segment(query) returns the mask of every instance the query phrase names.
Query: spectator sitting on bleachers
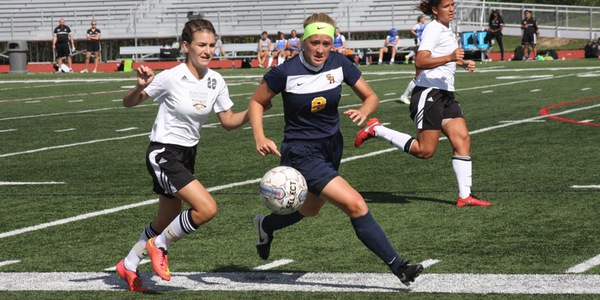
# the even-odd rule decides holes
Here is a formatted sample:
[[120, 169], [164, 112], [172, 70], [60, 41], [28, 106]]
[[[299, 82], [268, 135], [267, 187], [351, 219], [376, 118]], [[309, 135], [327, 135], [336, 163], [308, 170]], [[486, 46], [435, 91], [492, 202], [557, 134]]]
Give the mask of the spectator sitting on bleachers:
[[297, 37], [297, 33], [295, 29], [291, 31], [291, 36], [288, 40], [287, 51], [288, 49], [288, 54], [289, 58], [293, 57], [299, 53], [300, 49], [300, 43], [301, 39]]
[[335, 29], [333, 51], [341, 53], [344, 53], [345, 48], [346, 44], [345, 36], [341, 34], [341, 32], [339, 28], [337, 26]]
[[289, 55], [288, 51], [286, 50], [288, 46], [287, 47], [288, 42], [283, 32], [278, 32], [278, 38], [275, 43], [274, 48], [274, 49], [270, 58], [269, 59], [268, 67], [271, 67], [272, 61], [273, 61], [276, 56], [277, 58], [277, 65], [281, 65]]
[[258, 67], [261, 68], [265, 68], [264, 64], [267, 59], [272, 60], [270, 53], [271, 45], [271, 41], [268, 37], [268, 33], [264, 30], [261, 34], [261, 37], [258, 43], [258, 55], [257, 53]]
[[396, 53], [396, 47], [398, 43], [399, 39], [398, 32], [396, 28], [392, 28], [390, 31], [389, 35], [386, 37], [385, 46], [381, 48], [380, 49], [379, 53], [378, 64], [382, 64], [382, 62], [384, 54], [389, 52], [391, 53], [390, 64], [393, 64], [394, 62], [395, 57]]
[[213, 57], [219, 59], [222, 57], [226, 57], [228, 56], [227, 54], [223, 49], [223, 44], [220, 38], [219, 34], [215, 34], [215, 51]]

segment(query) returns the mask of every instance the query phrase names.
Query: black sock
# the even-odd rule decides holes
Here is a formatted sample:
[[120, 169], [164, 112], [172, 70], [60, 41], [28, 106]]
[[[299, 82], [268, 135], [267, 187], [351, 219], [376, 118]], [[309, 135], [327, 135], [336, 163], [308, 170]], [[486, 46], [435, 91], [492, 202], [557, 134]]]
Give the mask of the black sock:
[[273, 232], [280, 229], [287, 227], [294, 224], [298, 222], [305, 217], [297, 211], [293, 213], [288, 215], [281, 215], [273, 213], [265, 217], [262, 223], [262, 229], [270, 236], [272, 236]]

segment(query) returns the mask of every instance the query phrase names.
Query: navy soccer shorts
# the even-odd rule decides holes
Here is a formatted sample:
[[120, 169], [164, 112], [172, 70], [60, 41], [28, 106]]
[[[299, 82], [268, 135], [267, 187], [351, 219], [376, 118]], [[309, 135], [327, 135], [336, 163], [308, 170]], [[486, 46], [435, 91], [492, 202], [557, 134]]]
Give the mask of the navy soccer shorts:
[[305, 177], [310, 192], [318, 196], [330, 181], [339, 175], [338, 171], [341, 161], [343, 149], [343, 139], [341, 133], [339, 132], [332, 137], [310, 141], [284, 141], [281, 146], [281, 165], [286, 166], [290, 166], [298, 170]]

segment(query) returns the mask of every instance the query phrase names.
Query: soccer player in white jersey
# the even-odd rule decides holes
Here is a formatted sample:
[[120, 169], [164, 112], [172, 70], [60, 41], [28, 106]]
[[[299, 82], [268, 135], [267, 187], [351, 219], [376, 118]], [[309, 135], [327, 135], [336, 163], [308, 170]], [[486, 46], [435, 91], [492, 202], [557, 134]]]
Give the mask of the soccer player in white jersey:
[[[263, 259], [268, 259], [274, 232], [294, 224], [305, 218], [318, 215], [322, 207], [328, 202], [339, 208], [348, 216], [357, 236], [365, 246], [380, 258], [400, 280], [403, 284], [408, 285], [422, 272], [423, 268], [421, 264], [410, 264], [399, 256], [370, 212], [364, 199], [338, 172], [342, 157], [343, 139], [340, 130], [339, 106], [343, 83], [350, 86], [363, 103], [356, 109], [348, 109], [342, 114], [361, 125], [379, 104], [379, 99], [363, 77], [361, 71], [343, 55], [333, 50], [335, 25], [334, 19], [323, 13], [310, 15], [304, 22], [304, 31], [301, 52], [296, 56], [266, 73], [249, 102], [249, 114], [257, 150], [262, 155], [273, 154], [281, 157], [280, 164], [297, 169], [306, 179], [309, 190], [307, 199], [299, 210], [289, 215], [280, 215], [273, 213], [267, 216], [260, 214], [255, 217], [254, 224], [258, 232], [257, 253]], [[280, 92], [282, 96], [285, 122], [284, 135], [280, 153], [276, 144], [265, 136], [263, 125], [263, 107], [270, 107], [272, 99]]]
[[470, 137], [460, 105], [455, 99], [454, 75], [457, 65], [472, 73], [475, 69], [475, 63], [471, 60], [464, 60], [464, 50], [458, 47], [455, 35], [450, 26], [450, 22], [454, 19], [455, 7], [455, 0], [421, 0], [418, 9], [434, 20], [425, 27], [417, 54], [416, 68], [421, 70], [416, 81], [416, 85], [411, 98], [410, 108], [411, 116], [417, 128], [417, 137], [413, 138], [409, 135], [383, 126], [376, 118], [370, 119], [364, 129], [360, 130], [355, 138], [354, 145], [359, 148], [365, 140], [374, 137], [382, 138], [398, 148], [419, 158], [427, 159], [433, 156], [437, 147], [441, 133], [447, 136], [453, 148], [452, 159], [452, 166], [457, 179], [459, 195], [456, 204], [458, 206], [491, 206], [490, 202], [479, 199], [471, 193], [472, 173], [472, 165], [470, 153]]
[[[193, 232], [201, 225], [211, 220], [217, 212], [217, 207], [214, 199], [198, 179], [193, 176], [197, 145], [199, 141], [201, 128], [213, 110], [225, 130], [235, 129], [248, 121], [247, 110], [235, 114], [232, 110], [233, 103], [230, 98], [227, 86], [221, 75], [208, 68], [215, 49], [215, 31], [211, 22], [203, 19], [187, 21], [182, 32], [182, 45], [187, 55], [186, 62], [155, 76], [149, 67], [141, 66], [137, 69], [138, 78], [137, 85], [126, 93], [122, 103], [126, 107], [133, 107], [152, 97], [158, 104], [158, 112], [150, 136], [150, 142], [146, 155], [146, 165], [155, 185], [153, 189], [159, 196], [158, 213], [153, 221], [148, 224], [127, 256], [119, 262], [116, 268], [117, 274], [127, 282], [131, 291], [140, 292], [147, 292], [136, 272], [137, 267], [143, 258], [149, 255], [155, 272], [165, 280], [170, 280], [171, 276], [168, 264], [168, 249], [171, 244]], [[191, 208], [181, 212], [184, 203], [188, 204]]]

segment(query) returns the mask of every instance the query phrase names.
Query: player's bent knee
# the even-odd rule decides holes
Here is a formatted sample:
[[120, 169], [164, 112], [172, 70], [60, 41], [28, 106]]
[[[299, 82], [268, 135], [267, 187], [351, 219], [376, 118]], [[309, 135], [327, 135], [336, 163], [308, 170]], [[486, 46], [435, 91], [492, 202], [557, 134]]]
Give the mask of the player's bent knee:
[[344, 208], [344, 212], [351, 218], [356, 218], [365, 215], [368, 211], [368, 207], [362, 197], [360, 199], [356, 199], [349, 204]]
[[414, 153], [413, 155], [418, 158], [423, 159], [429, 159], [433, 157], [435, 153], [435, 151], [420, 151], [422, 152]]
[[208, 222], [213, 219], [216, 215], [218, 211], [216, 204], [212, 205], [208, 205], [204, 206], [197, 210], [193, 209], [192, 212], [192, 219], [193, 217], [195, 223], [200, 224], [202, 224]]

